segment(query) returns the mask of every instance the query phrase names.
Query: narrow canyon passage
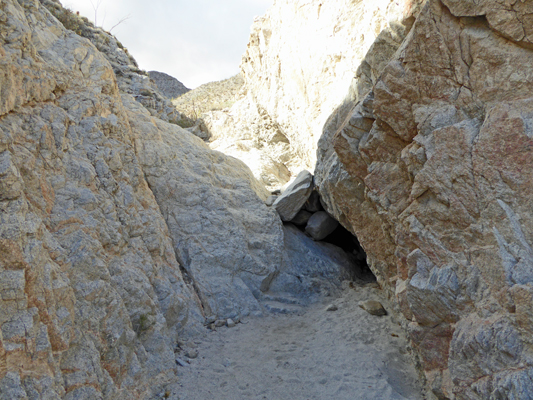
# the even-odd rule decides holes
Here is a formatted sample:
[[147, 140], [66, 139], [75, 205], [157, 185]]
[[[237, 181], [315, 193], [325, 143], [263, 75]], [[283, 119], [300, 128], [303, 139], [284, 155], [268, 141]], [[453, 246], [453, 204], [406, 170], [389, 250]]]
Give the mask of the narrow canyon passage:
[[[222, 327], [197, 340], [186, 343], [179, 352], [185, 360], [187, 352], [198, 356], [188, 364], [178, 367], [179, 384], [175, 393], [167, 392], [168, 398], [183, 399], [266, 399], [271, 400], [298, 399], [365, 399], [424, 399], [422, 388], [409, 354], [407, 341], [401, 328], [391, 315], [380, 317], [371, 315], [357, 306], [358, 302], [371, 299], [381, 301], [387, 309], [388, 304], [381, 296], [380, 291], [371, 284], [364, 286], [346, 285], [338, 298], [329, 297], [296, 315], [273, 314], [260, 318], [248, 318], [233, 328]], [[337, 311], [327, 311], [328, 305], [336, 305]]]

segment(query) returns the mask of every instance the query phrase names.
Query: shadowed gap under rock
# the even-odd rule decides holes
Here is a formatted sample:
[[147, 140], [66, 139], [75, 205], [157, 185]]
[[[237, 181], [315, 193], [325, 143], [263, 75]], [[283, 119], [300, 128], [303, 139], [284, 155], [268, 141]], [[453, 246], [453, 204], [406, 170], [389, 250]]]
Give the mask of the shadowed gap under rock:
[[343, 249], [347, 253], [353, 256], [354, 260], [354, 273], [356, 278], [365, 282], [375, 282], [376, 278], [367, 263], [366, 253], [360, 244], [356, 236], [350, 232], [340, 224], [339, 224], [335, 231], [326, 237], [323, 241], [337, 246]]
[[[352, 257], [354, 261], [353, 274], [357, 280], [362, 281], [362, 283], [367, 283], [374, 282], [377, 280], [367, 263], [367, 257], [365, 252], [356, 236], [354, 235], [339, 223], [335, 230], [321, 241], [332, 244], [339, 247]], [[305, 225], [295, 225], [300, 231], [305, 232]]]

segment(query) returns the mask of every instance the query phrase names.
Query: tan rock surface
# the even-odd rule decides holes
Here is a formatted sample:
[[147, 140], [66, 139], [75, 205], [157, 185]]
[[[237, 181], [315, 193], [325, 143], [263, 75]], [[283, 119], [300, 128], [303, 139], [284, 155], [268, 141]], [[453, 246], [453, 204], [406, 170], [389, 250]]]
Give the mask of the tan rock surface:
[[145, 181], [134, 151], [133, 138], [110, 64], [88, 41], [65, 29], [36, 1], [18, 2], [9, 0], [2, 3], [2, 59], [0, 67], [1, 104], [0, 129], [0, 281], [1, 288], [0, 313], [0, 392], [2, 398], [141, 398], [175, 380], [174, 344], [179, 331], [199, 329], [194, 317], [200, 318], [200, 304], [183, 280], [167, 227], [154, 197]]
[[316, 157], [315, 182], [328, 212], [359, 237], [379, 282], [395, 300], [434, 394], [443, 399], [529, 398], [533, 390], [533, 361], [531, 350], [532, 263], [533, 223], [531, 212], [531, 141], [533, 78], [530, 21], [533, 12], [529, 1], [514, 2], [431, 0], [424, 2], [277, 1], [267, 15], [254, 23], [251, 39], [242, 65], [249, 109], [261, 110], [261, 116], [288, 139], [293, 165], [306, 163], [313, 169]]
[[[351, 116], [336, 134], [325, 132], [323, 157], [319, 162], [317, 181], [329, 211], [356, 233], [380, 282], [394, 296], [407, 321], [412, 342], [419, 354], [430, 386], [439, 398], [529, 398], [532, 389], [529, 314], [523, 314], [533, 280], [531, 273], [531, 181], [529, 163], [531, 156], [530, 124], [533, 72], [533, 51], [519, 44], [529, 39], [513, 31], [518, 13], [507, 14], [497, 2], [481, 2], [474, 7], [472, 2], [428, 1], [396, 55], [384, 69], [364, 105], [353, 98]], [[487, 16], [488, 22], [482, 18], [457, 18], [463, 16]]]
[[[247, 50], [240, 67], [245, 80], [243, 96], [231, 109], [210, 115], [205, 122], [212, 135], [214, 148], [243, 160], [269, 188], [280, 188], [289, 178], [287, 172], [294, 176], [304, 169], [315, 170], [317, 144], [328, 119], [349, 93], [365, 95], [371, 84], [372, 77], [377, 75], [399, 46], [406, 34], [406, 28], [400, 21], [409, 18], [421, 1], [413, 1], [408, 5], [392, 1], [362, 1], [334, 0], [325, 2], [297, 0], [282, 0], [254, 22]], [[371, 57], [364, 58], [370, 49], [374, 50]], [[247, 155], [258, 151], [262, 157]]]

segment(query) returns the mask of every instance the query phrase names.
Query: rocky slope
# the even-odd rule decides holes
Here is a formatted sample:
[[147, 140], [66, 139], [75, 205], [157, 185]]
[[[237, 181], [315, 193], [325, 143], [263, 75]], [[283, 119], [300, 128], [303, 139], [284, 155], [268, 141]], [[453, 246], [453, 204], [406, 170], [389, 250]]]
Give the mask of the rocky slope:
[[151, 80], [153, 80], [158, 88], [167, 98], [172, 99], [180, 96], [190, 91], [185, 85], [175, 78], [165, 73], [156, 71], [149, 71], [148, 73]]
[[[288, 255], [290, 243], [308, 240], [301, 232], [284, 228], [276, 212], [263, 204], [268, 194], [241, 161], [210, 150], [203, 141], [169, 121], [171, 117], [134, 94], [147, 82], [135, 68], [134, 60], [113, 40], [100, 49], [105, 38], [79, 16], [65, 14], [80, 26], [67, 29], [48, 10], [61, 17], [65, 12], [57, 2], [26, 0], [5, 0], [0, 3], [0, 389], [0, 399], [99, 399], [150, 398], [178, 386], [174, 350], [178, 339], [203, 332], [205, 319], [239, 318], [265, 310], [260, 302], [276, 295], [283, 300], [284, 282], [298, 275], [302, 302], [323, 290], [333, 290], [351, 273], [348, 255], [334, 246], [311, 246], [304, 256], [312, 260], [299, 268]], [[327, 278], [308, 266], [316, 263], [329, 271]], [[269, 290], [278, 281], [280, 291]]]
[[[533, 291], [533, 217], [531, 213], [533, 84], [532, 2], [510, 2], [437, 0], [417, 1], [300, 1], [278, 0], [266, 16], [256, 21], [242, 66], [247, 97], [209, 124], [216, 134], [236, 143], [255, 134], [265, 145], [252, 147], [268, 156], [273, 152], [268, 148], [280, 142], [286, 143], [287, 165], [306, 166], [315, 170], [315, 182], [327, 211], [358, 237], [381, 284], [395, 300], [434, 395], [441, 399], [530, 399], [533, 392], [533, 355], [531, 351]], [[268, 121], [267, 128], [258, 121]]]
[[168, 97], [151, 79], [149, 74], [139, 68], [136, 61], [124, 46], [112, 35], [100, 27], [96, 27], [85, 17], [62, 6], [59, 0], [39, 0], [66, 28], [87, 39], [100, 51], [109, 62], [113, 68], [119, 88], [123, 92], [133, 95], [152, 115], [171, 123], [178, 123], [182, 120], [182, 116], [172, 105]]

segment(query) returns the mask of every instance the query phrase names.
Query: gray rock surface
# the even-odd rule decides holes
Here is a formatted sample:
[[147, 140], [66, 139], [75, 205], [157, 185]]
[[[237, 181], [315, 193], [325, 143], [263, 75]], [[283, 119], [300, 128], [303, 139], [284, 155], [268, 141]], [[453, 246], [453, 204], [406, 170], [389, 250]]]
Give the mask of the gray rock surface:
[[66, 28], [87, 39], [93, 44], [110, 63], [115, 74], [117, 84], [122, 92], [131, 94], [139, 102], [154, 116], [171, 123], [178, 123], [182, 120], [182, 116], [175, 108], [167, 97], [149, 77], [147, 72], [140, 69], [134, 58], [115, 36], [99, 27], [95, 27], [87, 18], [76, 14], [63, 7], [58, 0], [39, 0]]
[[338, 222], [324, 211], [319, 211], [310, 217], [305, 228], [305, 232], [311, 236], [315, 240], [322, 240], [332, 233], [338, 226]]
[[156, 71], [148, 71], [149, 78], [154, 81], [157, 87], [161, 92], [165, 96], [169, 99], [173, 99], [177, 97], [190, 91], [186, 86], [177, 79], [165, 73]]
[[273, 274], [281, 263], [283, 247], [283, 234], [281, 224], [274, 208], [267, 207], [263, 202], [269, 194], [241, 161], [212, 150], [200, 139], [178, 127], [153, 118], [128, 96], [124, 95], [122, 101], [126, 104], [130, 127], [136, 135], [136, 149], [144, 175], [159, 205], [173, 240], [175, 255], [200, 295], [204, 312], [224, 319], [258, 313], [261, 309], [251, 292], [259, 290], [263, 281]]
[[335, 293], [341, 286], [343, 280], [352, 280], [355, 276], [356, 263], [353, 257], [337, 246], [327, 243], [315, 242], [292, 224], [284, 224], [284, 238], [285, 246], [282, 265], [266, 290], [261, 295], [263, 299], [289, 303], [307, 304], [315, 300], [321, 295]]
[[310, 172], [305, 170], [300, 172], [296, 178], [283, 192], [276, 200], [273, 205], [283, 221], [291, 221], [301, 209], [302, 207], [308, 199], [313, 189], [313, 177]]

